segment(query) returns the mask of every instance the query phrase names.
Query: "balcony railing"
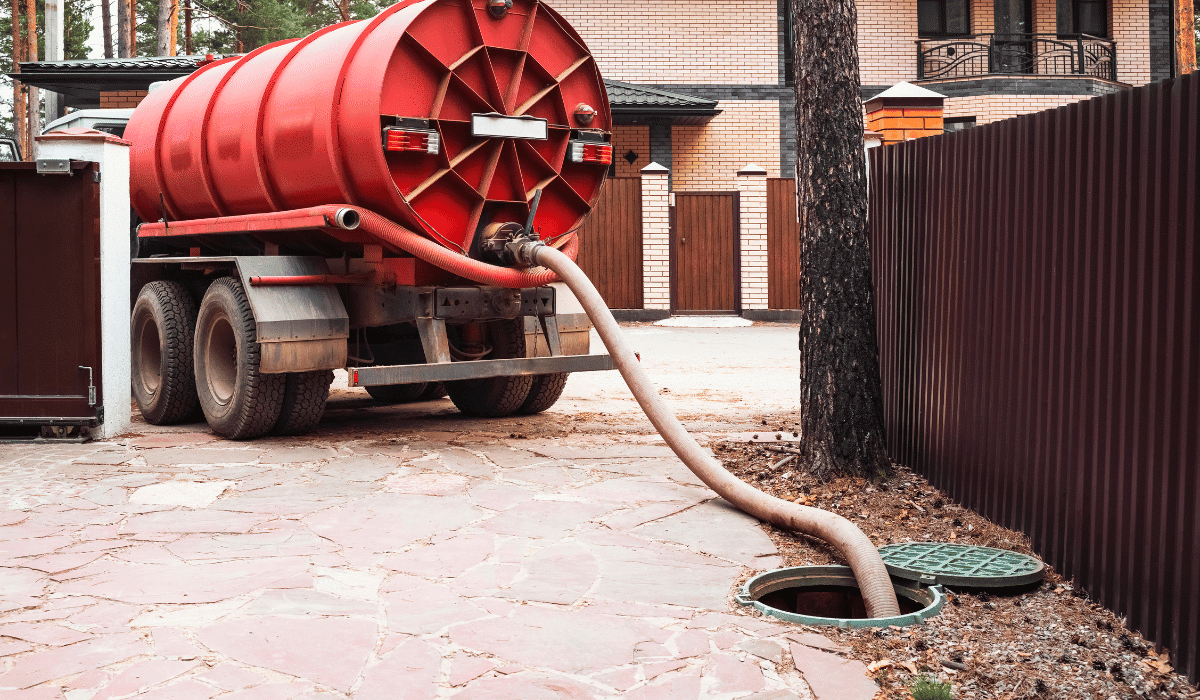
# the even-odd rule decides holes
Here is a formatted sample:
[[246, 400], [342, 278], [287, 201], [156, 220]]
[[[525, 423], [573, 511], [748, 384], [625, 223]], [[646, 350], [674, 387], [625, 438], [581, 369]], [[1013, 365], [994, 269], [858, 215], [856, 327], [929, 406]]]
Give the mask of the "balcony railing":
[[918, 40], [918, 79], [966, 78], [993, 75], [1084, 76], [1116, 81], [1116, 46], [1113, 40], [1085, 35], [1027, 34], [978, 34], [969, 36]]

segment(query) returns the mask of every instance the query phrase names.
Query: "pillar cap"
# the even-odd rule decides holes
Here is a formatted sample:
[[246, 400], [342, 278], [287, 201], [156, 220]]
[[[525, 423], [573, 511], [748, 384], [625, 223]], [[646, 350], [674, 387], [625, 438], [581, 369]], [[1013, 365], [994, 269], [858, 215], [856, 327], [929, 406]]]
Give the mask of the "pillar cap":
[[896, 107], [900, 106], [919, 107], [942, 107], [945, 99], [944, 95], [914, 84], [902, 81], [864, 102], [867, 112], [875, 111], [884, 107]]
[[112, 134], [84, 127], [74, 127], [67, 129], [54, 131], [35, 136], [36, 142], [69, 141], [97, 141], [119, 145], [132, 146], [131, 142], [122, 139]]
[[656, 174], [669, 172], [669, 169], [655, 162], [652, 162], [640, 170], [641, 173]]
[[766, 169], [756, 164], [751, 163], [746, 165], [736, 173], [739, 176], [764, 176], [768, 174]]

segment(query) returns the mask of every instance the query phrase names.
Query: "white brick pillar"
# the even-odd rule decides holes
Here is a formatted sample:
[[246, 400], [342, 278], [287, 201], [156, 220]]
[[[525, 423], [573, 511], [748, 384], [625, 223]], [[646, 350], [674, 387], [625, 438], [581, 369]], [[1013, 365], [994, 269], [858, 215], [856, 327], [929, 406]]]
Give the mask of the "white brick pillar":
[[129, 143], [110, 134], [80, 128], [36, 136], [39, 157], [47, 159], [71, 159], [99, 163], [100, 275], [101, 368], [95, 368], [99, 380], [104, 420], [92, 434], [99, 437], [109, 438], [124, 432], [130, 424], [131, 387], [130, 284], [130, 250]]
[[643, 269], [643, 309], [670, 310], [670, 250], [668, 169], [656, 163], [652, 163], [641, 170], [641, 197]]
[[740, 268], [741, 304], [743, 310], [768, 310], [767, 194], [767, 170], [757, 165], [749, 164], [737, 172], [736, 179], [739, 201]]

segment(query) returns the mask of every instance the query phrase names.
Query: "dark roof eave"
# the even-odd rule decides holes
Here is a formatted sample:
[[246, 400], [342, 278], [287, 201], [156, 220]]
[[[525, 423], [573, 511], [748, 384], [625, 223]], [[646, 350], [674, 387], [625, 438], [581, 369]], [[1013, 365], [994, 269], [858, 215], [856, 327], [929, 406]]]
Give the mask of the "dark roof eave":
[[693, 125], [706, 123], [723, 112], [718, 109], [659, 108], [632, 106], [620, 106], [612, 105], [611, 110], [614, 122], [618, 124], [656, 123], [669, 123], [679, 125]]
[[33, 85], [68, 83], [72, 84], [154, 82], [162, 80], [171, 80], [189, 75], [194, 71], [173, 69], [175, 70], [140, 71], [133, 75], [130, 71], [44, 71], [13, 73], [6, 74], [9, 78]]

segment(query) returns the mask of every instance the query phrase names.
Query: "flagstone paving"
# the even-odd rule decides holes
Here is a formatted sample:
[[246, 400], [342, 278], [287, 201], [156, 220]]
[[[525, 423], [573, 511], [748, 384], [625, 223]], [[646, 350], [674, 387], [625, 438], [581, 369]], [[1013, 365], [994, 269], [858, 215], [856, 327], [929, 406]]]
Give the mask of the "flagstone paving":
[[220, 700], [587, 698], [764, 700], [870, 698], [875, 687], [861, 665], [821, 635], [738, 609], [730, 600], [734, 584], [750, 572], [778, 567], [778, 553], [755, 521], [715, 498], [662, 445], [624, 436], [570, 435], [559, 439], [451, 441], [455, 433], [417, 433], [384, 441], [358, 438], [224, 442], [192, 427], [163, 429], [138, 426], [142, 434], [97, 445], [6, 445], [0, 453], [0, 699], [117, 700], [121, 697]]

